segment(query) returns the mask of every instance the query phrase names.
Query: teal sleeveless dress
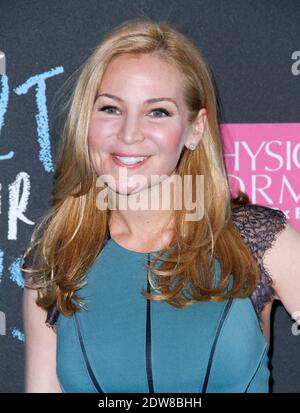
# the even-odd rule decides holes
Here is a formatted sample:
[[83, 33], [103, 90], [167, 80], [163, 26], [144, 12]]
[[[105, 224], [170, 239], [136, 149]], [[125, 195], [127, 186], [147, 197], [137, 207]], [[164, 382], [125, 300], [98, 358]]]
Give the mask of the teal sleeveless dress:
[[[80, 310], [70, 317], [60, 314], [56, 323], [57, 343], [57, 377], [63, 392], [136, 393], [186, 393], [269, 392], [268, 344], [261, 329], [257, 313], [250, 297], [243, 299], [230, 299], [220, 302], [204, 302], [196, 303], [186, 308], [176, 308], [165, 302], [154, 302], [146, 299], [141, 293], [142, 289], [152, 292], [147, 277], [146, 263], [153, 257], [153, 253], [145, 253], [128, 250], [112, 239], [108, 233], [105, 245], [86, 274], [87, 284], [77, 292], [85, 301], [88, 310]], [[220, 273], [220, 266], [216, 259], [215, 264], [217, 278]]]

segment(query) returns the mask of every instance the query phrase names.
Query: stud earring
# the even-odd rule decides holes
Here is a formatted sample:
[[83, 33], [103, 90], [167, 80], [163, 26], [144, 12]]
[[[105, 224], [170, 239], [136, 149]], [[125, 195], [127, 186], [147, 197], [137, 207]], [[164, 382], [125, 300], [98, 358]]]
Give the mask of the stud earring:
[[189, 145], [189, 149], [193, 151], [193, 149], [194, 151], [197, 145], [196, 143], [192, 143]]

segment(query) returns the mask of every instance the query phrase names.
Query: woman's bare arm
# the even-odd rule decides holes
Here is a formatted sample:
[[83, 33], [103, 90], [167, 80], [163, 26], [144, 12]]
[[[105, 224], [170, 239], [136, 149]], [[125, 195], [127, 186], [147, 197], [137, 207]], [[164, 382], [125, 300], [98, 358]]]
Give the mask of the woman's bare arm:
[[35, 303], [37, 296], [37, 291], [25, 287], [23, 299], [24, 330], [25, 336], [25, 393], [62, 393], [56, 374], [56, 332], [45, 324], [46, 316], [46, 311], [44, 310]]
[[300, 232], [295, 229], [291, 224], [287, 223], [286, 228], [278, 236], [273, 247], [265, 253], [264, 262], [269, 271], [272, 276], [273, 286], [276, 293], [275, 298], [280, 300], [287, 311], [297, 322], [300, 326]]

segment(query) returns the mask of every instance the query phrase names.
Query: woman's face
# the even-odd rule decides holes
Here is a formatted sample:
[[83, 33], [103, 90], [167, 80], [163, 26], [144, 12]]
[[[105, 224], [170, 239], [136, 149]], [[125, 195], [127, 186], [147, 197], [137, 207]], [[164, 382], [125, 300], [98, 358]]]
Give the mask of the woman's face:
[[[112, 189], [121, 194], [137, 192], [131, 190], [126, 179], [119, 179], [120, 168], [127, 174], [128, 179], [132, 176], [138, 174], [146, 178], [146, 185], [138, 186], [139, 190], [155, 185], [162, 180], [161, 175], [171, 175], [176, 167], [184, 145], [187, 141], [190, 128], [187, 119], [187, 108], [184, 102], [180, 73], [172, 66], [157, 57], [148, 55], [122, 55], [114, 58], [109, 64], [104, 74], [93, 109], [89, 125], [88, 138], [89, 153], [92, 164], [98, 176], [103, 175], [112, 177], [116, 186]], [[124, 157], [148, 157], [141, 164], [126, 165], [125, 162], [140, 161], [140, 159], [122, 159], [118, 161], [114, 154]], [[152, 175], [159, 175], [154, 179], [150, 180]]]

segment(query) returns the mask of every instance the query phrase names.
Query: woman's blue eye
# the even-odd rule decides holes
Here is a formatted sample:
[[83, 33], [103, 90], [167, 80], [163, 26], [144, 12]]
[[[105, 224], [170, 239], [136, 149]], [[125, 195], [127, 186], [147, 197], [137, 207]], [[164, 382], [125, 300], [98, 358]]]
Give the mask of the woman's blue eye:
[[168, 116], [170, 116], [170, 113], [166, 110], [162, 108], [155, 108], [157, 109], [153, 109], [152, 112], [158, 112], [156, 111], [163, 113]]
[[[107, 109], [116, 109], [116, 107], [112, 106], [104, 106], [100, 108], [100, 111], [105, 111]], [[108, 113], [112, 113], [110, 112], [105, 112]]]

